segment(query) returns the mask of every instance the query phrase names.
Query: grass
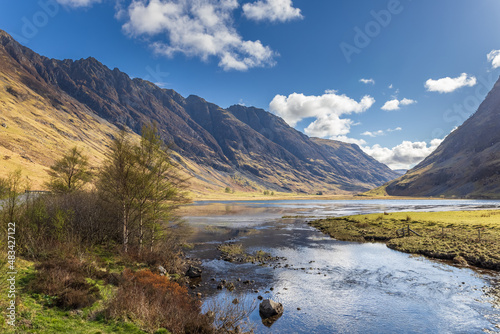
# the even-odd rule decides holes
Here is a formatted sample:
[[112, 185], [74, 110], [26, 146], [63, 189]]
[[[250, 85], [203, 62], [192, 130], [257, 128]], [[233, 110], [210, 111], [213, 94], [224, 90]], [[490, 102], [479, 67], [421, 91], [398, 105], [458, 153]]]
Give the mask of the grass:
[[62, 309], [51, 305], [53, 301], [51, 296], [34, 293], [28, 289], [28, 285], [35, 279], [35, 263], [17, 258], [17, 308], [16, 327], [14, 328], [4, 323], [1, 324], [0, 331], [7, 334], [22, 333], [69, 333], [73, 334], [124, 333], [138, 334], [147, 332], [141, 330], [138, 326], [130, 322], [121, 322], [110, 320], [105, 320], [100, 314], [107, 302], [114, 294], [114, 289], [108, 285], [104, 285], [103, 281], [94, 281], [88, 283], [94, 283], [100, 290], [102, 299], [90, 306], [77, 311], [71, 311]]
[[243, 247], [242, 244], [228, 243], [227, 244], [223, 244], [218, 247], [218, 248], [222, 253], [226, 255], [231, 256], [243, 255], [244, 253]]
[[[310, 223], [314, 227], [339, 240], [350, 241], [385, 241], [390, 248], [408, 253], [424, 255], [433, 258], [452, 260], [463, 264], [467, 263], [474, 266], [489, 269], [500, 270], [500, 210], [488, 210], [486, 211], [429, 212], [408, 212], [381, 214], [358, 215], [318, 220]], [[396, 234], [396, 230], [408, 226], [422, 236], [413, 235], [409, 237], [399, 238]]]
[[246, 252], [242, 245], [243, 244], [229, 243], [218, 245], [217, 249], [222, 253], [222, 258], [227, 261], [232, 262], [240, 262], [245, 263], [250, 262], [254, 263], [259, 262], [262, 264], [273, 260], [272, 256], [268, 253], [261, 250], [258, 250], [251, 254]]

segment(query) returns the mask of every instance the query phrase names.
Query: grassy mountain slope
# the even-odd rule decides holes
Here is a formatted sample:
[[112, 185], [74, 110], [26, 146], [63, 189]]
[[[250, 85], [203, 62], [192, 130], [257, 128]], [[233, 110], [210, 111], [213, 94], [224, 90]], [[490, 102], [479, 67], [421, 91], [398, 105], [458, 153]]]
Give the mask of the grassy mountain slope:
[[457, 129], [451, 133], [431, 155], [403, 176], [391, 182], [384, 186], [387, 194], [397, 196], [449, 196], [483, 198], [500, 198], [500, 79], [494, 86], [478, 109], [476, 113]]
[[[313, 193], [319, 190], [342, 194], [370, 189], [396, 177], [388, 167], [378, 163], [350, 144], [317, 142], [291, 128], [281, 119], [263, 110], [234, 106], [226, 110], [195, 96], [185, 98], [172, 90], [162, 89], [147, 81], [130, 78], [116, 68], [111, 70], [93, 58], [75, 60], [58, 60], [46, 58], [19, 44], [4, 32], [0, 32], [0, 56], [2, 60], [1, 70], [0, 102], [3, 109], [0, 121], [8, 127], [0, 127], [1, 151], [5, 159], [0, 174], [10, 170], [16, 166], [23, 166], [38, 183], [44, 178], [43, 171], [66, 149], [75, 144], [84, 148], [96, 165], [102, 160], [106, 147], [119, 126], [139, 134], [144, 123], [157, 122], [163, 140], [171, 144], [186, 172], [193, 177], [194, 191], [203, 192], [219, 191], [227, 187], [243, 191], [269, 189], [277, 191]], [[360, 165], [371, 168], [356, 168]]]

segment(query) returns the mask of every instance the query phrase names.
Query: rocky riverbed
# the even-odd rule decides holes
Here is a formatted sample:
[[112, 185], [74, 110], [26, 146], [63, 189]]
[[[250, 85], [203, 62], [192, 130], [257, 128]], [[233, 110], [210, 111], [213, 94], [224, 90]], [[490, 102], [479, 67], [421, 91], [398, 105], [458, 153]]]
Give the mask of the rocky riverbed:
[[[187, 254], [198, 261], [202, 276], [192, 281], [192, 292], [202, 299], [207, 310], [213, 301], [230, 303], [236, 299], [252, 311], [249, 318], [250, 325], [256, 333], [326, 333], [363, 332], [368, 328], [376, 333], [399, 332], [422, 332], [435, 333], [463, 331], [476, 332], [487, 330], [494, 332], [500, 323], [498, 308], [498, 273], [451, 266], [446, 263], [394, 251], [379, 243], [356, 243], [334, 240], [306, 224], [313, 219], [357, 213], [408, 211], [426, 211], [497, 208], [497, 201], [395, 201], [291, 202], [281, 201], [276, 202], [234, 203], [199, 203], [191, 207], [185, 216], [188, 223], [197, 231], [190, 241], [193, 247]], [[257, 305], [268, 298], [283, 305], [284, 313], [270, 326], [262, 321]], [[406, 318], [404, 327], [397, 319]], [[204, 215], [208, 210], [212, 214]]]

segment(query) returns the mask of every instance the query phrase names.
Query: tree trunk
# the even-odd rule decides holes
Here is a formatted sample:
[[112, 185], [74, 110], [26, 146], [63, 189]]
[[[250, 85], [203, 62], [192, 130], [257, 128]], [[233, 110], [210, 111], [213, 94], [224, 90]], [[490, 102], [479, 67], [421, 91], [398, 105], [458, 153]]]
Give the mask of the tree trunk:
[[141, 212], [140, 216], [139, 227], [139, 254], [143, 253], [142, 252], [143, 244], [143, 216]]
[[128, 251], [128, 219], [127, 215], [126, 204], [123, 204], [123, 248], [125, 253], [129, 252]]

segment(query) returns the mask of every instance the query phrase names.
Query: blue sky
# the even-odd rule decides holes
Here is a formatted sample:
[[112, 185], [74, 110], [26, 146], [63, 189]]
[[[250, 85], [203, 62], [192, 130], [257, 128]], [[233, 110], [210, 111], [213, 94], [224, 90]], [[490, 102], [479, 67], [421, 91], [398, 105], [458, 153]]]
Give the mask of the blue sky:
[[238, 103], [263, 108], [281, 116], [291, 125], [309, 135], [358, 143], [366, 152], [393, 168], [409, 168], [428, 155], [450, 131], [467, 119], [477, 108], [500, 75], [500, 0], [400, 0], [238, 0], [5, 0], [0, 3], [0, 27], [40, 54], [57, 59], [78, 59], [93, 56], [111, 68], [117, 67], [131, 76], [144, 78], [177, 91], [184, 96], [195, 94], [223, 107]]

